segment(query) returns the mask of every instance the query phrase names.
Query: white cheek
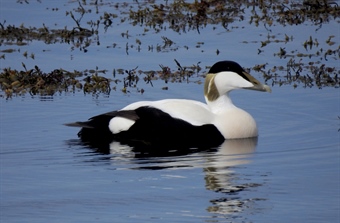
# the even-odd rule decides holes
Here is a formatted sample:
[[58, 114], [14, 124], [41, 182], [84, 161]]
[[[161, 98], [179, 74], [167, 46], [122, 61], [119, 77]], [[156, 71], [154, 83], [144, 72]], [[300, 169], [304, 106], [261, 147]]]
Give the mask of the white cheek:
[[215, 78], [215, 83], [220, 92], [220, 94], [224, 94], [225, 92], [229, 90], [242, 88], [253, 87], [253, 84], [250, 82], [246, 80], [236, 73], [232, 72], [220, 72]]
[[126, 131], [136, 122], [134, 121], [126, 118], [120, 117], [116, 117], [112, 119], [111, 119], [109, 123], [109, 127], [110, 131], [114, 134], [116, 134], [122, 131]]

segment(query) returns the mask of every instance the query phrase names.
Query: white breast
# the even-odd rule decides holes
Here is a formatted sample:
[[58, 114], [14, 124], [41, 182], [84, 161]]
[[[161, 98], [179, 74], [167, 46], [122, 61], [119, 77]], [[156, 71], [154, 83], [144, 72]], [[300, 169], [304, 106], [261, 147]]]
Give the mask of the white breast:
[[219, 130], [226, 139], [247, 138], [254, 137], [258, 136], [258, 132], [256, 123], [252, 116], [248, 113], [240, 108], [235, 107], [226, 110], [221, 113], [216, 115], [213, 123]]

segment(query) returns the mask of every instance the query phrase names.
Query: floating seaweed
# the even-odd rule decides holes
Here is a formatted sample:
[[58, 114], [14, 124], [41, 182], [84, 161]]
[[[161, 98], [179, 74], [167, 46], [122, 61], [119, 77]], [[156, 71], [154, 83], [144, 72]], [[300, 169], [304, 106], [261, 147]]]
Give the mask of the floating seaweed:
[[[339, 77], [340, 75], [340, 71], [333, 67], [329, 67], [322, 63], [318, 62], [311, 62], [306, 65], [300, 61], [295, 61], [295, 59], [291, 58], [285, 67], [277, 67], [275, 66], [269, 69], [265, 70], [266, 64], [258, 65], [254, 66], [252, 69], [258, 72], [262, 73], [265, 80], [267, 82], [271, 81], [273, 86], [276, 85], [291, 85], [295, 88], [299, 85], [310, 88], [315, 86], [319, 88], [330, 87], [340, 88], [340, 81]], [[286, 75], [282, 75], [283, 72]]]
[[[33, 41], [42, 41], [47, 44], [62, 43], [71, 45], [71, 50], [78, 49], [86, 53], [93, 44], [99, 45], [100, 26], [104, 26], [104, 32], [114, 28], [115, 23], [129, 23], [135, 26], [140, 26], [144, 32], [134, 36], [127, 30], [121, 33], [122, 38], [133, 42], [127, 42], [123, 47], [114, 43], [106, 48], [126, 48], [126, 55], [133, 48], [141, 52], [143, 43], [139, 36], [146, 35], [152, 29], [156, 34], [168, 29], [178, 33], [194, 32], [201, 33], [208, 25], [214, 28], [220, 26], [228, 31], [239, 27], [231, 25], [236, 21], [246, 21], [250, 24], [257, 26], [262, 25], [267, 29], [269, 34], [261, 41], [253, 41], [259, 45], [258, 54], [263, 53], [270, 44], [278, 44], [275, 56], [285, 61], [286, 65], [282, 66], [263, 64], [252, 66], [252, 70], [260, 73], [266, 81], [278, 86], [285, 85], [312, 87], [339, 87], [339, 67], [332, 67], [325, 63], [329, 60], [340, 60], [340, 47], [337, 43], [337, 39], [333, 34], [320, 40], [311, 36], [300, 44], [306, 50], [289, 50], [288, 44], [295, 38], [286, 34], [278, 37], [271, 33], [271, 27], [277, 24], [285, 26], [298, 25], [308, 22], [318, 30], [322, 25], [340, 17], [340, 9], [336, 2], [324, 0], [284, 1], [239, 1], [231, 0], [225, 1], [205, 0], [188, 2], [180, 0], [155, 2], [147, 0], [143, 1], [112, 3], [93, 0], [89, 1], [77, 1], [73, 2], [77, 6], [72, 10], [66, 12], [66, 16], [74, 23], [74, 27], [65, 27], [60, 29], [47, 27], [43, 22], [41, 27], [28, 27], [23, 24], [19, 26], [8, 24], [4, 21], [0, 21], [0, 45], [10, 46], [1, 50], [0, 60], [6, 60], [6, 54], [19, 53], [26, 58], [36, 59], [36, 55], [30, 51], [21, 52], [12, 46], [24, 46]], [[138, 87], [141, 80], [153, 87], [153, 81], [162, 80], [166, 84], [170, 82], [188, 82], [201, 83], [209, 67], [204, 67], [198, 62], [192, 65], [184, 65], [176, 60], [166, 65], [161, 64], [153, 70], [146, 71], [138, 70], [138, 63], [132, 68], [114, 68], [110, 77], [107, 70], [97, 69], [71, 72], [61, 69], [57, 69], [46, 73], [40, 70], [38, 66], [27, 70], [25, 63], [22, 70], [7, 68], [0, 71], [0, 96], [7, 98], [18, 95], [53, 95], [58, 92], [77, 91], [82, 91], [86, 94], [111, 94], [112, 90], [120, 90], [124, 93], [129, 93], [132, 88], [143, 94], [145, 90]], [[181, 48], [189, 50], [188, 46], [181, 46], [165, 35], [161, 35], [160, 42], [143, 48], [151, 52], [164, 52], [175, 51]], [[85, 21], [86, 15], [93, 12], [98, 13], [98, 20]], [[112, 11], [105, 11], [99, 10], [102, 5], [108, 6]], [[204, 48], [204, 42], [197, 42], [195, 48]], [[21, 0], [17, 3], [29, 4], [30, 0]], [[221, 50], [216, 48], [216, 55], [220, 54]], [[162, 90], [166, 90], [170, 87], [166, 86]], [[53, 7], [52, 11], [59, 11]]]
[[[196, 65], [186, 66], [181, 65], [179, 61], [175, 59], [175, 63], [176, 67], [171, 68], [170, 66], [159, 65], [160, 70], [145, 71], [137, 70], [138, 66], [132, 69], [114, 69], [112, 73], [112, 78], [109, 78], [108, 71], [95, 69], [96, 70], [74, 71], [72, 72], [61, 69], [57, 69], [47, 73], [42, 72], [36, 65], [33, 69], [27, 69], [24, 63], [23, 65], [24, 70], [15, 70], [8, 68], [0, 72], [0, 87], [4, 95], [0, 96], [7, 98], [28, 94], [33, 95], [47, 95], [51, 96], [59, 92], [69, 92], [82, 91], [86, 94], [103, 94], [110, 95], [111, 90], [121, 89], [122, 93], [129, 93], [131, 89], [137, 89], [137, 92], [144, 93], [145, 89], [138, 89], [138, 82], [142, 80], [147, 84], [153, 86], [152, 81], [161, 80], [166, 84], [169, 82], [177, 82], [175, 83], [188, 82], [201, 83], [209, 67], [203, 70], [198, 61]], [[317, 88], [329, 87], [340, 88], [340, 72], [336, 68], [327, 66], [319, 62], [317, 63], [311, 62], [306, 65], [300, 61], [296, 61], [292, 57], [289, 61], [286, 66], [268, 68], [268, 64], [259, 64], [249, 69], [261, 74], [267, 83], [271, 81], [271, 85], [293, 85], [294, 88], [301, 84], [304, 87], [319, 87]], [[162, 90], [168, 90], [168, 86], [164, 86]], [[116, 73], [120, 75], [118, 79]]]

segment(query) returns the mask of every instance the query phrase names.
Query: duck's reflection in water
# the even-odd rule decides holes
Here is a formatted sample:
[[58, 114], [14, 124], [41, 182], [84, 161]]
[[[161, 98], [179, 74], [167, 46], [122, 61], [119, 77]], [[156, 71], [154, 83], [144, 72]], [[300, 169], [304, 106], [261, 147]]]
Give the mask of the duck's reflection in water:
[[233, 187], [229, 181], [229, 177], [233, 175], [234, 171], [233, 171], [232, 167], [239, 165], [246, 164], [250, 162], [247, 158], [254, 152], [257, 142], [257, 138], [251, 138], [247, 139], [226, 140], [220, 147], [216, 152], [214, 156], [207, 157], [207, 167], [204, 167], [205, 176], [206, 184], [207, 189], [217, 191], [225, 191], [230, 192], [235, 191], [238, 189]]
[[[211, 213], [222, 214], [234, 214], [245, 210], [251, 208], [252, 204], [263, 198], [247, 198], [240, 192], [249, 190], [262, 185], [250, 181], [246, 176], [239, 173], [238, 170], [243, 170], [250, 161], [250, 158], [256, 149], [258, 138], [254, 138], [227, 140], [219, 147], [211, 148], [183, 148], [179, 146], [177, 149], [161, 149], [153, 147], [134, 147], [114, 141], [107, 145], [98, 146], [93, 148], [88, 144], [85, 145], [95, 150], [95, 153], [106, 154], [106, 158], [113, 165], [124, 163], [124, 168], [133, 169], [145, 169], [154, 170], [174, 168], [202, 168], [204, 173], [205, 185], [206, 189], [215, 192], [217, 196], [210, 200], [211, 205], [207, 207], [207, 211]], [[99, 160], [103, 160], [101, 155]], [[92, 161], [95, 162], [95, 157]], [[241, 166], [241, 168], [236, 167]]]
[[251, 207], [255, 201], [262, 200], [262, 198], [246, 198], [240, 195], [240, 192], [256, 187], [261, 186], [261, 185], [257, 183], [247, 182], [237, 171], [236, 166], [247, 164], [250, 162], [250, 157], [256, 149], [257, 142], [257, 138], [247, 138], [249, 139], [226, 140], [215, 153], [214, 156], [207, 157], [207, 161], [206, 167], [203, 167], [205, 175], [206, 188], [209, 190], [214, 191], [218, 193], [218, 197], [209, 201], [213, 204], [207, 208], [207, 211], [222, 214], [234, 214], [245, 210], [251, 208]]

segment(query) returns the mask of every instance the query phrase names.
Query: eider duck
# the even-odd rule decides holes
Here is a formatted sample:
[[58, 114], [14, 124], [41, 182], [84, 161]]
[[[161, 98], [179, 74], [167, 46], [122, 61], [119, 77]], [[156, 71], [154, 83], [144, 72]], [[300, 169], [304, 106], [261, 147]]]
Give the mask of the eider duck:
[[237, 89], [246, 89], [271, 92], [270, 87], [261, 83], [242, 68], [238, 63], [231, 61], [221, 61], [214, 64], [210, 69], [205, 79], [204, 89], [204, 93], [206, 104], [198, 101], [183, 99], [169, 99], [154, 101], [142, 101], [133, 103], [119, 110], [95, 116], [84, 122], [78, 122], [66, 124], [68, 126], [82, 127], [78, 134], [83, 142], [96, 142], [109, 143], [113, 141], [118, 141], [125, 144], [136, 145], [176, 146], [191, 147], [213, 147], [218, 146], [228, 139], [249, 138], [258, 136], [258, 132], [255, 120], [250, 114], [234, 105], [229, 96], [230, 91]]

